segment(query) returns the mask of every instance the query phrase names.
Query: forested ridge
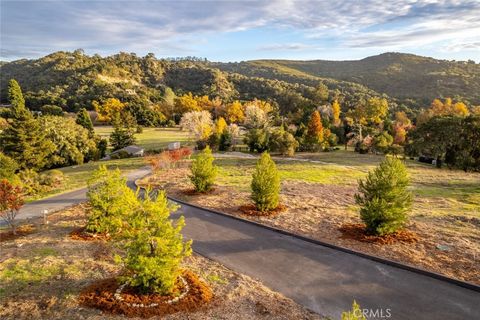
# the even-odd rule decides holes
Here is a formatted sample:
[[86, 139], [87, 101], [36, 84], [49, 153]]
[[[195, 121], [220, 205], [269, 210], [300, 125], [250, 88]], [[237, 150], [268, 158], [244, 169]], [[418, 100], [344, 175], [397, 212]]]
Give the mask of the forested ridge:
[[[294, 113], [301, 109], [315, 107], [317, 103], [315, 95], [320, 82], [328, 87], [330, 100], [338, 100], [346, 111], [360, 101], [375, 96], [382, 96], [378, 92], [356, 83], [312, 76], [299, 72], [293, 75], [280, 71], [271, 76], [265, 72], [257, 72], [254, 67], [249, 73], [239, 69], [228, 70], [225, 64], [219, 64], [196, 58], [170, 59], [158, 59], [152, 54], [141, 57], [131, 53], [120, 53], [106, 58], [98, 55], [88, 56], [81, 49], [73, 52], [56, 52], [41, 58], [33, 60], [22, 59], [0, 65], [0, 95], [2, 103], [7, 101], [6, 91], [8, 80], [16, 78], [24, 89], [27, 108], [37, 110], [46, 105], [56, 105], [66, 111], [75, 112], [82, 108], [93, 109], [92, 102], [104, 100], [111, 97], [116, 97], [123, 101], [145, 106], [161, 102], [165, 89], [171, 87], [177, 96], [191, 91], [195, 95], [207, 95], [212, 98], [219, 97], [224, 101], [260, 99], [268, 100], [285, 113]], [[396, 100], [383, 95], [394, 105]]]
[[250, 76], [256, 76], [279, 79], [289, 82], [295, 82], [307, 84], [321, 80], [328, 78], [356, 83], [401, 100], [409, 99], [416, 105], [422, 105], [427, 104], [435, 98], [442, 97], [453, 97], [475, 104], [480, 104], [480, 65], [471, 60], [467, 61], [455, 61], [441, 60], [409, 54], [397, 53], [385, 53], [359, 60], [345, 61], [314, 60], [308, 61], [284, 60], [257, 60], [234, 63], [214, 63], [216, 67], [229, 72], [235, 72]]

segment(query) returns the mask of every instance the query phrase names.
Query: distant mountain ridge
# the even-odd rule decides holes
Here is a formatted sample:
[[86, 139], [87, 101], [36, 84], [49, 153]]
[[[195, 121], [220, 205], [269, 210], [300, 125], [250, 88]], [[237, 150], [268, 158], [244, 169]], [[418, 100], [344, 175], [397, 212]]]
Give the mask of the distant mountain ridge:
[[[267, 100], [277, 105], [283, 114], [304, 112], [326, 102], [339, 101], [344, 111], [354, 107], [361, 101], [374, 96], [384, 96], [391, 104], [391, 110], [409, 110], [414, 114], [419, 108], [428, 106], [434, 98], [447, 97], [467, 101], [475, 105], [480, 105], [480, 65], [473, 62], [455, 62], [398, 53], [387, 53], [355, 61], [335, 61], [317, 60], [307, 61], [285, 60], [256, 60], [234, 63], [211, 62], [193, 57], [182, 59], [157, 59], [152, 53], [142, 57], [128, 53], [121, 53], [106, 57], [85, 55], [81, 49], [73, 52], [58, 51], [38, 59], [25, 59], [0, 63], [0, 92], [1, 102], [6, 102], [8, 79], [16, 78], [25, 92], [27, 106], [35, 110], [45, 105], [57, 105], [68, 111], [75, 111], [83, 107], [92, 108], [92, 101], [115, 97], [137, 106], [147, 107], [162, 100], [162, 95], [166, 87], [170, 87], [179, 95], [190, 92], [196, 95], [207, 95], [220, 98], [227, 102], [237, 99], [246, 100], [257, 98]], [[329, 89], [328, 101], [319, 102], [316, 91], [321, 82]]]
[[384, 93], [392, 97], [402, 99], [411, 98], [423, 103], [427, 103], [435, 98], [442, 97], [461, 97], [475, 104], [480, 104], [480, 64], [470, 61], [450, 61], [437, 59], [409, 54], [389, 52], [359, 60], [336, 61], [324, 60], [312, 60], [308, 61], [292, 60], [254, 60], [235, 63], [215, 63], [214, 65], [222, 70], [252, 76], [271, 78], [281, 77], [285, 81], [289, 76], [293, 82], [297, 78], [303, 78], [307, 83], [317, 78], [329, 78], [341, 81], [356, 82], [380, 93]]

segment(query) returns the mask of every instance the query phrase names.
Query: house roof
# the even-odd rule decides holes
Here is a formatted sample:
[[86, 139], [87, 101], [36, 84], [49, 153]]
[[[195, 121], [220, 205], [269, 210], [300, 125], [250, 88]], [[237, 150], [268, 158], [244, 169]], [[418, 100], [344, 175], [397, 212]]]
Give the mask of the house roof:
[[132, 145], [125, 147], [121, 149], [117, 150], [111, 153], [113, 154], [117, 153], [121, 151], [125, 151], [129, 153], [129, 154], [133, 154], [139, 152], [144, 151], [144, 148], [135, 145]]

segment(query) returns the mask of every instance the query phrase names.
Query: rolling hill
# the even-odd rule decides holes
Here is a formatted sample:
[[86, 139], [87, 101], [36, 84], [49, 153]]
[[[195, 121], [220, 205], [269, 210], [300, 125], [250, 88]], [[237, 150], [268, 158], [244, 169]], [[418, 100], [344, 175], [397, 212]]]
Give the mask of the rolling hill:
[[472, 61], [453, 61], [441, 60], [409, 54], [397, 53], [386, 53], [354, 61], [339, 61], [317, 60], [307, 61], [285, 60], [255, 60], [236, 63], [214, 63], [216, 67], [222, 70], [252, 76], [281, 79], [290, 82], [310, 83], [316, 81], [320, 78], [328, 78], [357, 83], [365, 86], [380, 93], [384, 93], [392, 97], [400, 99], [414, 99], [423, 104], [428, 103], [435, 98], [442, 97], [457, 97], [465, 99], [474, 104], [480, 104], [480, 65]]

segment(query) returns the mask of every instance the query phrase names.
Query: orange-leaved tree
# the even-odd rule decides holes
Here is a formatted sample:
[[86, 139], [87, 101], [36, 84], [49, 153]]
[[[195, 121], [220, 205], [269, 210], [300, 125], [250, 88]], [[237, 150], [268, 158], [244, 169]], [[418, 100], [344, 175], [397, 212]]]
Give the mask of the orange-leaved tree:
[[0, 217], [12, 228], [12, 232], [15, 236], [16, 230], [15, 219], [20, 209], [24, 205], [24, 200], [21, 187], [16, 186], [12, 185], [8, 180], [4, 179], [0, 181]]

